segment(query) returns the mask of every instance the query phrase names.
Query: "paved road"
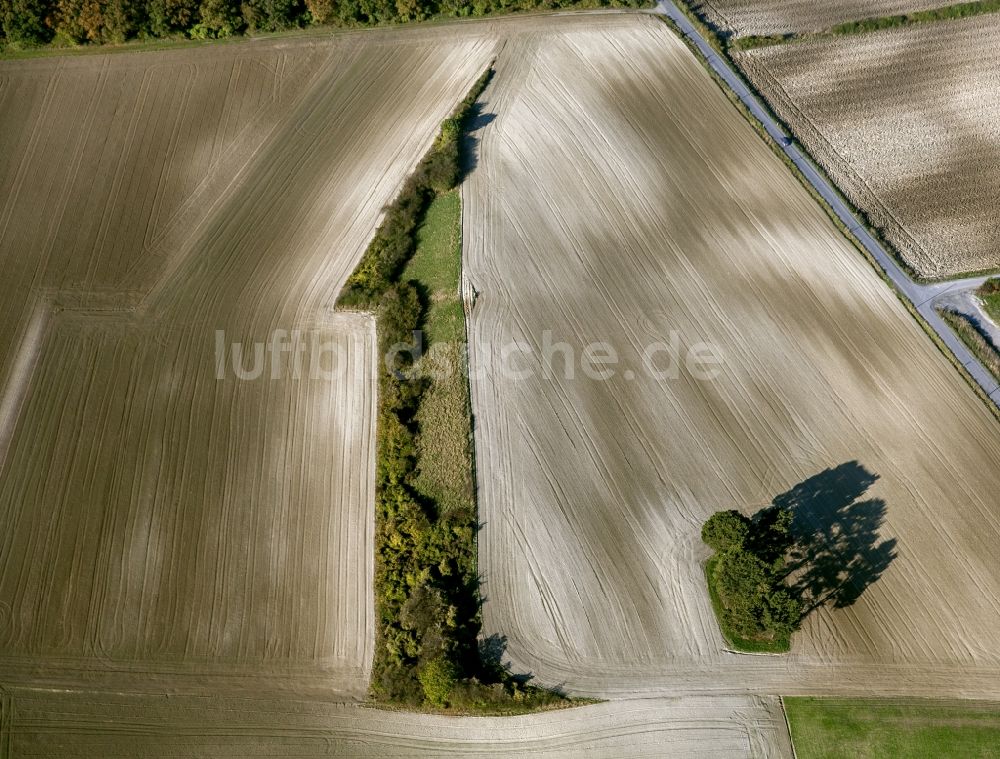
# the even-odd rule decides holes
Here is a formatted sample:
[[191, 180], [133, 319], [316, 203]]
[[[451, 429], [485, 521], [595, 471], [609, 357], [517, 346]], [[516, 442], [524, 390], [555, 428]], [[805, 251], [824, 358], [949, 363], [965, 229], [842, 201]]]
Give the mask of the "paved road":
[[913, 281], [886, 250], [867, 230], [831, 185], [820, 173], [810, 159], [788, 140], [788, 136], [767, 112], [761, 102], [734, 71], [727, 61], [718, 54], [671, 0], [659, 0], [656, 11], [672, 20], [695, 46], [711, 68], [737, 96], [840, 219], [844, 223], [878, 263], [901, 295], [908, 299], [994, 403], [1000, 406], [1000, 385], [939, 316], [934, 307], [941, 298], [977, 288], [988, 277], [977, 277], [938, 283], [922, 284]]

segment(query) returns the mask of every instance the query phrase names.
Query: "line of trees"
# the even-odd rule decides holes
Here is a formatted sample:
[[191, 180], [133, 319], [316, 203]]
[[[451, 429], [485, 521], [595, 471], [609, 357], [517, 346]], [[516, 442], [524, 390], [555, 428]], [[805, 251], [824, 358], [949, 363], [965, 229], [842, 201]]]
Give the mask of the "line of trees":
[[0, 44], [22, 47], [47, 44], [118, 43], [133, 39], [184, 37], [200, 39], [222, 38], [245, 33], [269, 32], [320, 24], [350, 26], [382, 24], [421, 20], [437, 16], [478, 16], [501, 12], [564, 7], [639, 6], [644, 0], [0, 0]]
[[803, 614], [802, 604], [785, 583], [787, 556], [794, 544], [790, 531], [792, 515], [789, 509], [773, 506], [761, 512], [752, 520], [734, 510], [716, 512], [703, 524], [702, 540], [717, 553], [711, 563], [709, 580], [719, 600], [720, 623], [727, 637], [736, 638], [753, 648], [755, 644], [774, 644], [779, 648], [786, 647], [788, 638], [800, 625]]
[[[444, 509], [417, 491], [418, 414], [429, 384], [414, 374], [412, 356], [397, 353], [392, 367], [380, 362], [376, 466], [376, 642], [371, 687], [375, 699], [398, 704], [486, 712], [523, 711], [565, 701], [560, 695], [530, 686], [504, 669], [498, 655], [482, 656], [480, 649], [481, 609], [476, 542], [479, 525], [475, 507]], [[444, 121], [434, 145], [403, 186], [338, 300], [339, 307], [375, 311], [380, 355], [389, 355], [391, 346], [410, 343], [414, 331], [422, 329], [425, 315], [416, 283], [401, 280], [406, 264], [416, 250], [415, 233], [433, 197], [453, 189], [460, 180], [461, 140], [474, 105], [492, 74], [492, 68], [480, 79], [450, 118]]]

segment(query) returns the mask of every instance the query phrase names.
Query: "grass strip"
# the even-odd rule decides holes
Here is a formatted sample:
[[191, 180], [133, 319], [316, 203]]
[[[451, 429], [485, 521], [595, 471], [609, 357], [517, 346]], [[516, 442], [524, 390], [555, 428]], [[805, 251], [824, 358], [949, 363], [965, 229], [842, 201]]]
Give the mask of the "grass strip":
[[[478, 81], [454, 113], [444, 121], [433, 146], [405, 182], [340, 296], [338, 307], [375, 312], [380, 356], [377, 403], [375, 572], [376, 634], [371, 689], [372, 702], [380, 706], [467, 714], [514, 714], [580, 703], [553, 692], [527, 684], [530, 677], [511, 674], [502, 663], [504, 640], [479, 641], [481, 610], [477, 557], [478, 516], [476, 511], [468, 377], [465, 368], [465, 318], [458, 290], [461, 271], [461, 204], [456, 188], [461, 178], [461, 139], [477, 109], [476, 102], [492, 75], [492, 66]], [[444, 372], [428, 363], [450, 358], [457, 364]]]
[[1000, 705], [986, 702], [908, 699], [896, 700], [785, 697], [783, 701], [796, 756], [800, 759], [966, 759], [1000, 756]]
[[416, 283], [425, 307], [423, 330], [426, 353], [420, 360], [418, 374], [432, 378], [424, 391], [416, 417], [418, 430], [414, 487], [420, 495], [433, 502], [443, 511], [475, 510], [474, 472], [470, 393], [467, 379], [465, 341], [465, 312], [459, 293], [461, 269], [461, 199], [457, 190], [452, 190], [432, 200], [417, 234], [416, 252], [404, 270], [402, 280]]
[[989, 336], [973, 318], [966, 314], [947, 308], [942, 308], [937, 310], [942, 318], [999, 383], [1000, 381], [1000, 353], [991, 341]]
[[964, 2], [921, 11], [886, 16], [872, 17], [842, 23], [828, 29], [816, 32], [764, 35], [752, 35], [727, 39], [727, 46], [734, 50], [745, 50], [794, 42], [860, 34], [883, 30], [951, 20], [955, 20], [993, 13], [1000, 11], [1000, 0], [977, 0], [970, 2]]

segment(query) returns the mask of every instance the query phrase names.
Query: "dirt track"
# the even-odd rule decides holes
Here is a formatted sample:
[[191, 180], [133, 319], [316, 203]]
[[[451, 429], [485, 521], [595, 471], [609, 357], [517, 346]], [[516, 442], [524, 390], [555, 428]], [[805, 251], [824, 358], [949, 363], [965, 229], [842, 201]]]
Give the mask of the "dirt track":
[[780, 705], [776, 699], [734, 697], [666, 699], [611, 703], [520, 717], [466, 719], [379, 711], [353, 706], [295, 701], [268, 702], [233, 699], [224, 700], [55, 694], [12, 689], [3, 703], [12, 714], [7, 726], [12, 756], [37, 757], [182, 756], [242, 759], [253, 757], [383, 757], [442, 756], [481, 757], [511, 756], [608, 758], [673, 756], [712, 759], [788, 759], [792, 753]]
[[[993, 644], [1000, 576], [989, 559], [1000, 546], [1000, 519], [993, 496], [1000, 487], [1000, 427], [857, 251], [853, 249], [665, 27], [652, 20], [507, 45], [485, 100], [494, 119], [482, 129], [478, 165], [465, 189], [465, 246], [471, 287], [479, 293], [472, 316], [472, 361], [483, 374], [474, 382], [487, 631], [507, 636], [511, 661], [542, 679], [590, 694], [751, 689], [780, 692], [913, 690], [996, 696], [1000, 659]], [[697, 536], [701, 521], [716, 508], [759, 508], [800, 483], [799, 528], [824, 533], [836, 550], [834, 566], [855, 562], [844, 609], [823, 608], [809, 616], [789, 658], [771, 659], [726, 654], [709, 607], [701, 566], [707, 552]], [[610, 381], [544, 375], [515, 379], [502, 373], [501, 347], [516, 339], [542, 354], [545, 329], [580, 352], [589, 340], [615, 345], [624, 363]], [[676, 329], [684, 346], [707, 340], [723, 357], [720, 377], [712, 381], [656, 379], [641, 372], [640, 351]]]

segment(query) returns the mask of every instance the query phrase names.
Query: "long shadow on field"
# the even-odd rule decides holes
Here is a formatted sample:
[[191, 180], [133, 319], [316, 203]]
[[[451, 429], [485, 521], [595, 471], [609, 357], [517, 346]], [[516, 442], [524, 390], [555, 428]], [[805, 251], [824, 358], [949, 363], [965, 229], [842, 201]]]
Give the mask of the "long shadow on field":
[[465, 179], [478, 165], [479, 157], [479, 146], [482, 139], [476, 135], [479, 131], [496, 119], [496, 114], [485, 111], [485, 104], [480, 100], [472, 106], [467, 116], [466, 127], [463, 133], [460, 149], [460, 176], [459, 183]]
[[[494, 633], [479, 640], [479, 654], [481, 665], [486, 675], [497, 681], [508, 678], [522, 686], [528, 685], [535, 676], [531, 673], [515, 673], [511, 668], [510, 663], [504, 660], [508, 642], [506, 636]], [[546, 686], [546, 690], [561, 696], [565, 696], [564, 686], [560, 684], [555, 686]]]
[[795, 541], [789, 557], [788, 576], [792, 588], [802, 600], [806, 614], [827, 602], [837, 609], [851, 606], [868, 587], [877, 581], [897, 555], [896, 539], [881, 539], [879, 533], [886, 515], [886, 503], [881, 499], [863, 497], [879, 477], [854, 460], [824, 471], [808, 479], [775, 498], [774, 505], [789, 509], [792, 515], [791, 533]]

